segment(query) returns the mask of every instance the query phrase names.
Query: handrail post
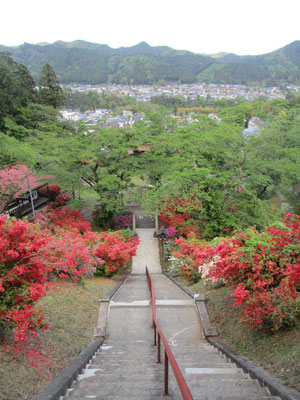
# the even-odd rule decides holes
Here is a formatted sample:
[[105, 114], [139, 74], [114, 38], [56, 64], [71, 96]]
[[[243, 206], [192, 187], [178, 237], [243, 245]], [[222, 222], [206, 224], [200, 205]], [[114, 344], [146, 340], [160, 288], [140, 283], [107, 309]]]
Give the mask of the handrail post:
[[161, 363], [161, 340], [159, 332], [158, 335], [158, 363]]
[[165, 360], [164, 377], [164, 395], [168, 396], [168, 357], [166, 351], [165, 352]]
[[155, 323], [153, 323], [154, 327], [154, 345], [155, 347], [157, 343], [156, 342], [156, 327]]

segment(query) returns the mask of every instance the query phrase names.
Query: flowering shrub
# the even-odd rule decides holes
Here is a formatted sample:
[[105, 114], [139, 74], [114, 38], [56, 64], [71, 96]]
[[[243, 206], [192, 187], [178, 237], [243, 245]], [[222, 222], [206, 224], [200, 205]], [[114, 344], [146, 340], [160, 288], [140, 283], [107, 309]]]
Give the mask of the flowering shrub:
[[66, 205], [71, 199], [71, 197], [68, 193], [64, 192], [59, 194], [54, 201], [49, 204], [49, 207], [52, 207], [53, 209], [62, 207]]
[[48, 189], [51, 195], [52, 193], [57, 195], [60, 194], [61, 190], [61, 188], [57, 185], [53, 184], [49, 184], [48, 187]]
[[[36, 311], [33, 306], [46, 294], [44, 288], [48, 281], [56, 277], [64, 279], [69, 278], [75, 283], [84, 275], [92, 276], [96, 272], [110, 276], [124, 267], [130, 258], [136, 251], [138, 240], [131, 237], [131, 232], [126, 230], [109, 234], [92, 232], [90, 223], [80, 216], [79, 211], [66, 208], [54, 208], [50, 204], [43, 212], [37, 213], [36, 220], [37, 224], [31, 224], [26, 221], [12, 219], [6, 222], [5, 217], [0, 217], [0, 327], [15, 328], [15, 341], [19, 343], [25, 341], [29, 335], [35, 335], [38, 329], [45, 329], [49, 326], [43, 321], [42, 310]], [[66, 197], [59, 195], [59, 201], [61, 205]]]
[[91, 224], [83, 218], [78, 210], [72, 210], [67, 207], [56, 210], [50, 210], [49, 214], [49, 222], [51, 226], [60, 227], [66, 229], [77, 229], [81, 233], [86, 231], [90, 231], [91, 227]]
[[40, 328], [45, 327], [42, 315], [33, 309], [33, 304], [39, 300], [45, 293], [43, 287], [50, 272], [50, 268], [47, 262], [44, 261], [45, 257], [44, 247], [49, 240], [49, 236], [38, 231], [33, 225], [21, 220], [15, 220], [5, 221], [5, 217], [0, 217], [0, 255], [1, 259], [0, 266], [0, 324], [15, 327], [16, 333], [16, 341], [23, 341], [27, 332], [31, 333]]
[[138, 242], [138, 238], [130, 239], [126, 240], [120, 237], [119, 232], [109, 234], [105, 232], [100, 234], [100, 241], [97, 245], [93, 253], [95, 257], [96, 257], [102, 261], [96, 266], [97, 270], [96, 274], [101, 275], [111, 276], [119, 270], [124, 268], [130, 257], [135, 255], [137, 247]]
[[91, 275], [94, 267], [94, 257], [91, 249], [86, 242], [86, 238], [78, 234], [78, 230], [69, 231], [57, 230], [55, 235], [48, 233], [41, 232], [36, 225], [20, 220], [13, 219], [6, 221], [4, 217], [0, 217], [0, 325], [15, 328], [15, 341], [24, 341], [27, 335], [33, 334], [38, 328], [47, 328], [40, 311], [34, 311], [34, 305], [45, 294], [44, 285], [51, 277], [70, 278], [75, 282], [88, 271]]
[[208, 275], [207, 269], [211, 268], [209, 274], [216, 279], [223, 279], [233, 291], [232, 295], [235, 299], [234, 306], [240, 305], [242, 307], [243, 321], [250, 326], [259, 328], [266, 327], [276, 332], [281, 326], [293, 324], [300, 310], [300, 302], [299, 297], [300, 281], [299, 244], [300, 235], [299, 224], [300, 217], [289, 214], [283, 217], [283, 225], [279, 228], [271, 226], [262, 233], [258, 233], [255, 229], [237, 234], [233, 237], [222, 238], [218, 243], [210, 244], [180, 239], [177, 242], [181, 248], [173, 254], [178, 258], [184, 259], [185, 263], [182, 269], [182, 274], [191, 280], [196, 270], [200, 270], [202, 274]]
[[68, 207], [62, 208], [53, 208], [49, 204], [44, 210], [37, 213], [35, 218], [35, 222], [39, 224], [42, 229], [47, 229], [52, 232], [54, 232], [58, 229], [72, 230], [76, 229], [78, 232], [83, 233], [91, 230], [91, 224], [81, 216], [79, 210], [72, 210]]
[[178, 231], [177, 230], [175, 227], [168, 227], [170, 228], [166, 228], [167, 233], [167, 237], [170, 238], [171, 238], [175, 237]]
[[182, 198], [170, 199], [166, 201], [160, 203], [161, 210], [159, 216], [161, 223], [162, 223], [173, 228], [176, 228], [180, 236], [189, 237], [198, 237], [202, 235], [202, 231], [201, 227], [203, 223], [200, 218], [194, 218], [199, 217], [202, 209], [202, 205], [197, 199], [192, 196], [191, 198], [187, 200]]
[[130, 215], [126, 215], [114, 217], [114, 224], [120, 228], [127, 228], [131, 226], [132, 224], [132, 214], [128, 214]]
[[78, 231], [75, 229], [71, 231], [57, 230], [55, 235], [52, 236], [51, 240], [46, 244], [45, 249], [48, 255], [48, 261], [51, 267], [51, 275], [55, 275], [64, 279], [69, 278], [74, 282], [76, 282], [87, 273], [91, 276], [95, 269], [94, 265], [95, 261], [92, 253], [92, 249], [87, 244], [85, 238], [78, 234]]

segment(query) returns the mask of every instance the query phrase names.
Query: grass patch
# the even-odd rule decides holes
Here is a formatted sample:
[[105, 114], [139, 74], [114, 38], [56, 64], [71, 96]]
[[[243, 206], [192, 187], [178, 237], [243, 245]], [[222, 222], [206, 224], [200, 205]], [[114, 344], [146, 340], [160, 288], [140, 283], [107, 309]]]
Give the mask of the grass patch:
[[238, 307], [232, 308], [233, 300], [227, 287], [212, 288], [210, 289], [204, 287], [201, 280], [197, 283], [189, 286], [191, 290], [197, 293], [202, 293], [205, 295], [207, 308], [212, 322], [217, 328], [221, 338], [228, 343], [230, 347], [251, 359], [255, 363], [261, 366], [273, 375], [279, 378], [289, 387], [300, 391], [300, 329], [300, 320], [294, 328], [283, 329], [274, 334], [261, 330], [248, 329], [241, 321], [240, 311]]
[[[0, 399], [5, 400], [27, 400], [37, 393], [77, 355], [92, 341], [93, 332], [96, 325], [99, 306], [98, 298], [104, 296], [116, 283], [115, 279], [97, 278], [83, 280], [81, 284], [73, 285], [65, 281], [56, 281], [51, 284], [46, 296], [39, 301], [38, 308], [44, 310], [45, 321], [51, 325], [49, 329], [39, 334], [37, 339], [33, 340], [29, 347], [30, 351], [34, 350], [28, 363], [27, 351], [21, 351], [17, 358], [13, 359], [8, 349], [1, 349], [0, 356]], [[29, 364], [35, 363], [36, 367]]]

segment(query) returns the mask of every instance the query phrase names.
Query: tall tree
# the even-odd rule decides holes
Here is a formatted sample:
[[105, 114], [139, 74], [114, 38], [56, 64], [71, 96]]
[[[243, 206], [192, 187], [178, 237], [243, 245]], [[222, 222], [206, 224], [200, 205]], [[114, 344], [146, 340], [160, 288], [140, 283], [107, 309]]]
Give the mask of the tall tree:
[[42, 68], [39, 83], [39, 96], [41, 104], [53, 106], [55, 108], [61, 107], [64, 101], [64, 97], [63, 92], [58, 79], [55, 72], [49, 63], [46, 63]]
[[0, 129], [4, 129], [5, 123], [5, 119], [8, 117], [14, 119], [19, 115], [21, 107], [26, 107], [29, 103], [34, 102], [34, 91], [35, 83], [29, 72], [25, 66], [14, 61], [8, 53], [0, 53]]

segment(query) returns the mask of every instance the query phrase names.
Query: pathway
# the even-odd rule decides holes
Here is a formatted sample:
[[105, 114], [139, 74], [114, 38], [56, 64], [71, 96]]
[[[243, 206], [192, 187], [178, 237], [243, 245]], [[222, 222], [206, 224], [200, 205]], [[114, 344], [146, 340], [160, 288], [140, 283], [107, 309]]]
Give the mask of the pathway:
[[[192, 299], [165, 276], [161, 272], [157, 239], [153, 237], [154, 229], [136, 229], [141, 240], [136, 256], [133, 260], [132, 274], [125, 281], [110, 303], [109, 310], [108, 337], [88, 367], [80, 377], [74, 388], [69, 393], [67, 398], [71, 400], [88, 399], [101, 400], [124, 399], [122, 400], [137, 399], [143, 400], [161, 399], [163, 388], [163, 365], [156, 363], [156, 350], [153, 346], [152, 311], [149, 300], [149, 292], [145, 272], [146, 263], [154, 281], [157, 311], [157, 317], [195, 400], [244, 400], [281, 400], [277, 397], [271, 397], [268, 390], [259, 386], [258, 382], [250, 378], [202, 338], [200, 321]], [[180, 393], [170, 367], [170, 396], [164, 398], [181, 399]]]

